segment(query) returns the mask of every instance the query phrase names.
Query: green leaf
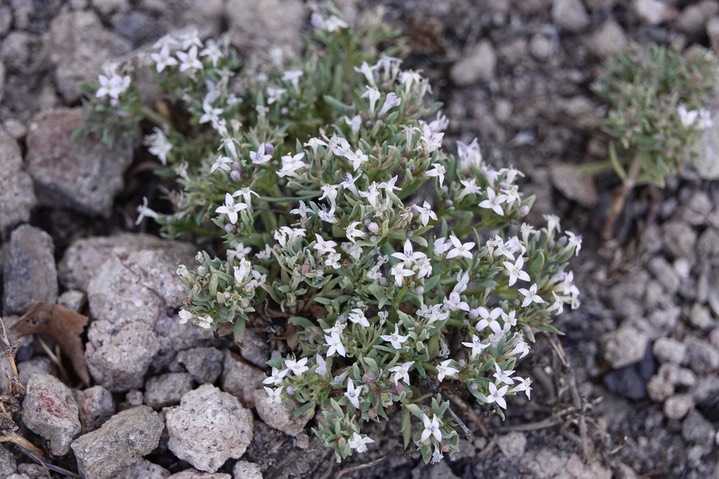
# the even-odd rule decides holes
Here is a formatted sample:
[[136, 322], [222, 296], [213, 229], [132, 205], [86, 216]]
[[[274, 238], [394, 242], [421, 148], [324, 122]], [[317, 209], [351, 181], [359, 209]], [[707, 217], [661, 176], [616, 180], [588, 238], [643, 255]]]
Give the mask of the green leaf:
[[314, 400], [306, 403], [298, 408], [293, 412], [293, 416], [298, 417], [311, 412], [313, 415], [315, 406]]
[[401, 416], [401, 430], [403, 441], [403, 445], [406, 450], [410, 442], [411, 436], [411, 416], [409, 408], [403, 406]]
[[348, 110], [347, 106], [339, 100], [329, 95], [323, 95], [323, 99], [328, 106], [342, 115], [347, 114]]

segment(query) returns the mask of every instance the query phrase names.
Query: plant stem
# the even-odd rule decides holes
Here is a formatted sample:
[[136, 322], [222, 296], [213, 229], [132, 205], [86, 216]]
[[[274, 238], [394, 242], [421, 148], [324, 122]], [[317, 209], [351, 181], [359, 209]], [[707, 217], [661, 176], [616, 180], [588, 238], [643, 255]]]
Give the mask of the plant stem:
[[641, 155], [637, 153], [631, 165], [628, 173], [622, 185], [614, 192], [612, 201], [609, 212], [604, 225], [603, 232], [603, 238], [606, 242], [614, 236], [614, 230], [617, 219], [623, 210], [629, 194], [636, 184], [636, 180], [640, 172], [641, 164]]

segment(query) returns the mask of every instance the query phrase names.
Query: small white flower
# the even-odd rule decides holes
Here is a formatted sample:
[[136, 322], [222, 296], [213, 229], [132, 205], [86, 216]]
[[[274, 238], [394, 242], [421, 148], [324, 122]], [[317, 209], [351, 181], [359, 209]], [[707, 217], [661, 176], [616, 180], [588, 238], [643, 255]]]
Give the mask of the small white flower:
[[392, 378], [396, 386], [402, 379], [408, 386], [410, 383], [409, 374], [409, 370], [414, 363], [414, 361], [410, 361], [394, 367], [389, 368], [389, 372], [392, 372], [393, 374]]
[[699, 110], [699, 119], [697, 127], [701, 130], [707, 129], [713, 125], [713, 121], [711, 116], [711, 112], [708, 110], [703, 108]]
[[329, 357], [333, 356], [336, 353], [343, 357], [347, 356], [346, 355], [346, 351], [343, 344], [342, 345], [341, 337], [338, 333], [334, 332], [329, 335], [325, 335], [324, 338], [328, 346], [327, 355]]
[[549, 214], [542, 215], [547, 222], [547, 234], [552, 235], [554, 231], [561, 232], [560, 220], [558, 216]]
[[420, 221], [424, 227], [428, 224], [430, 219], [437, 221], [437, 217], [436, 213], [432, 210], [431, 205], [425, 200], [422, 206], [414, 205], [414, 209], [420, 214]]
[[156, 64], [156, 72], [161, 73], [166, 67], [178, 65], [178, 61], [174, 57], [169, 54], [169, 45], [163, 45], [159, 52], [155, 53], [151, 53], [149, 56], [152, 61]]
[[225, 214], [233, 225], [238, 221], [238, 213], [243, 210], [248, 208], [247, 204], [240, 202], [235, 203], [234, 197], [230, 193], [226, 193], [224, 205], [218, 207], [215, 211], [216, 213]]
[[438, 381], [442, 382], [445, 377], [449, 377], [453, 376], [459, 372], [459, 370], [451, 366], [450, 366], [454, 361], [451, 359], [447, 359], [439, 364], [437, 367]]
[[515, 382], [511, 376], [516, 371], [512, 370], [503, 370], [496, 362], [494, 366], [495, 368], [495, 372], [493, 376], [498, 383], [503, 383], [511, 386]]
[[187, 52], [179, 51], [175, 53], [180, 62], [179, 71], [182, 72], [187, 72], [193, 75], [195, 70], [200, 70], [204, 67], [197, 56], [198, 54], [198, 50], [197, 46], [193, 45]]
[[276, 388], [264, 387], [265, 390], [269, 398], [270, 403], [274, 403], [279, 404], [282, 402], [281, 393], [284, 387], [282, 386]]
[[204, 316], [202, 316], [198, 317], [198, 326], [203, 329], [211, 329], [213, 323], [213, 319], [208, 315]]
[[367, 86], [367, 90], [362, 94], [361, 98], [368, 98], [369, 106], [369, 110], [370, 116], [374, 116], [375, 112], [376, 105], [381, 96], [380, 92], [375, 88]]
[[414, 271], [405, 267], [405, 263], [399, 263], [390, 268], [390, 274], [394, 277], [396, 286], [400, 287], [403, 285], [405, 277], [408, 277], [416, 275]]
[[533, 303], [546, 303], [537, 293], [537, 283], [531, 285], [529, 289], [520, 288], [519, 291], [525, 298], [522, 303], [522, 307], [526, 307]]
[[299, 79], [302, 77], [303, 73], [301, 70], [288, 70], [283, 73], [282, 80], [290, 82], [293, 87], [296, 91], [299, 87]]
[[503, 203], [507, 200], [507, 196], [503, 194], [497, 195], [493, 188], [488, 188], [486, 191], [486, 199], [479, 203], [479, 207], [487, 209], [492, 209], [497, 215], [501, 216], [505, 215], [501, 205]]
[[307, 357], [299, 359], [301, 360], [287, 359], [285, 361], [285, 367], [295, 375], [300, 376], [310, 368], [306, 366], [308, 359]]
[[216, 41], [211, 40], [207, 40], [207, 45], [200, 53], [200, 57], [208, 57], [211, 62], [213, 67], [216, 67], [219, 60], [224, 56]]
[[354, 67], [354, 71], [362, 74], [366, 78], [368, 83], [373, 86], [375, 85], [374, 71], [377, 67], [377, 65], [370, 67], [366, 61], [363, 61], [360, 67]]
[[524, 263], [524, 258], [520, 255], [514, 263], [508, 261], [502, 262], [506, 270], [509, 277], [508, 285], [511, 286], [515, 284], [517, 280], [530, 281], [528, 273], [522, 270]]
[[582, 244], [582, 235], [576, 235], [570, 231], [566, 231], [565, 233], [567, 236], [568, 241], [568, 245], [575, 249], [575, 257], [579, 254]]
[[287, 369], [280, 370], [275, 367], [272, 367], [272, 374], [263, 380], [263, 384], [269, 384], [277, 386], [277, 385], [281, 384], [283, 378], [287, 375], [288, 371]]
[[178, 315], [180, 319], [179, 324], [184, 324], [188, 322], [192, 317], [192, 313], [184, 309], [181, 309], [178, 314]]
[[232, 196], [236, 198], [241, 197], [243, 201], [247, 206], [248, 208], [251, 207], [252, 199], [252, 195], [258, 198], [260, 197], [259, 194], [253, 191], [248, 187], [244, 187], [239, 189], [232, 193]]
[[519, 377], [515, 380], [519, 383], [510, 390], [514, 393], [524, 391], [529, 401], [531, 398], [531, 378], [523, 378]]
[[349, 224], [346, 229], [346, 235], [347, 239], [353, 243], [355, 243], [358, 238], [362, 238], [366, 237], [366, 233], [356, 228], [362, 224], [356, 221]]
[[487, 397], [487, 403], [495, 403], [503, 409], [506, 409], [507, 405], [504, 397], [507, 392], [509, 387], [505, 385], [498, 389], [496, 383], [489, 383], [489, 391], [490, 393]]
[[400, 335], [398, 330], [398, 326], [399, 325], [395, 324], [395, 330], [392, 334], [388, 335], [381, 335], [380, 338], [385, 341], [391, 343], [392, 347], [398, 350], [402, 348], [402, 343], [406, 342], [409, 337], [408, 335]]
[[211, 123], [215, 124], [220, 120], [219, 115], [225, 111], [220, 108], [215, 108], [208, 102], [203, 102], [203, 115], [200, 117], [199, 122], [201, 124], [207, 123]]
[[432, 163], [433, 169], [425, 171], [425, 175], [431, 177], [438, 177], [440, 187], [443, 186], [444, 176], [446, 172], [446, 168], [442, 165], [438, 163]]
[[156, 127], [155, 127], [152, 134], [146, 136], [144, 142], [145, 145], [149, 147], [148, 151], [159, 159], [164, 167], [167, 163], [167, 155], [172, 149], [172, 145], [162, 130]]
[[401, 105], [401, 100], [393, 91], [387, 94], [384, 103], [378, 114], [379, 117], [383, 117], [388, 111], [394, 107]]
[[276, 172], [279, 177], [287, 177], [285, 176], [297, 177], [297, 170], [307, 167], [306, 163], [302, 160], [306, 154], [303, 151], [294, 155], [286, 155], [282, 157], [282, 169]]
[[489, 346], [489, 344], [483, 342], [478, 336], [473, 334], [472, 337], [472, 342], [463, 342], [462, 344], [467, 347], [471, 349], [471, 358], [473, 359]]
[[359, 409], [360, 405], [359, 404], [359, 398], [363, 390], [363, 386], [356, 388], [355, 387], [351, 378], [348, 378], [347, 390], [344, 394], [348, 399], [355, 409]]
[[316, 359], [317, 366], [315, 370], [315, 373], [321, 376], [324, 376], [327, 372], [327, 368], [326, 361], [321, 355], [317, 354], [315, 359]]
[[468, 312], [470, 308], [467, 302], [462, 301], [460, 295], [456, 290], [450, 293], [449, 297], [444, 299], [444, 305], [451, 311], [455, 311], [460, 310]]
[[448, 252], [452, 248], [452, 244], [446, 238], [442, 237], [440, 238], [436, 238], [434, 242], [433, 249], [435, 256], [441, 256]]
[[148, 207], [148, 201], [147, 197], [143, 197], [143, 203], [136, 208], [137, 213], [138, 211], [138, 216], [135, 222], [136, 225], [138, 225], [147, 217], [155, 219], [159, 217], [158, 213]]
[[426, 442], [430, 437], [434, 437], [436, 441], [441, 443], [442, 435], [438, 418], [434, 414], [431, 420], [426, 414], [423, 414], [422, 421], [423, 421], [424, 429], [422, 433], [420, 438], [420, 442]]
[[362, 310], [358, 308], [353, 308], [347, 318], [353, 323], [359, 324], [364, 327], [369, 327], [370, 325], [367, 318]]
[[695, 123], [699, 113], [697, 110], [687, 111], [686, 106], [682, 104], [677, 107], [677, 112], [679, 116], [681, 124], [685, 127], [691, 127]]
[[[430, 153], [441, 148], [444, 133], [436, 132], [432, 130], [430, 126], [425, 123], [423, 126], [421, 141], [425, 152]], [[440, 176], [440, 187], [443, 182], [444, 168], [441, 164], [441, 177], [439, 174], [435, 175], [429, 175], [429, 171], [427, 172], [428, 176]], [[437, 166], [436, 162], [433, 166]]]
[[97, 81], [101, 84], [96, 93], [97, 98], [109, 97], [111, 100], [116, 102], [121, 94], [125, 92], [129, 87], [131, 83], [130, 77], [126, 75], [119, 75], [115, 70], [115, 66], [111, 64], [104, 67], [104, 74], [100, 74]]
[[224, 156], [219, 156], [213, 164], [210, 169], [210, 173], [212, 173], [218, 169], [225, 171], [230, 171], [231, 169], [232, 160], [228, 157]]
[[348, 441], [348, 445], [352, 450], [356, 450], [359, 453], [365, 452], [367, 449], [367, 444], [373, 443], [374, 440], [366, 436], [362, 436], [355, 431]]
[[462, 243], [455, 235], [451, 235], [450, 237], [453, 247], [449, 252], [445, 258], [450, 259], [460, 256], [468, 259], [472, 259], [473, 257], [470, 251], [476, 244], [473, 242]]

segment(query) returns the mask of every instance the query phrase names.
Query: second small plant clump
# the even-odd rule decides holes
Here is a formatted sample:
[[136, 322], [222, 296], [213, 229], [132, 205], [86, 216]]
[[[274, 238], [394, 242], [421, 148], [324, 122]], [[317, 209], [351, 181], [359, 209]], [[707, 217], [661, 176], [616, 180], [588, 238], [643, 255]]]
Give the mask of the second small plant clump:
[[246, 326], [276, 331], [279, 355], [270, 361], [265, 389], [271, 401], [296, 400], [299, 415], [320, 413], [313, 431], [335, 450], [338, 460], [365, 449], [374, 441], [363, 430], [364, 422], [385, 420], [399, 412], [404, 447], [414, 444], [428, 463], [458, 450], [458, 425], [447, 398], [461, 387], [478, 402], [503, 414], [508, 396], [531, 393], [530, 381], [515, 374], [517, 360], [528, 353], [536, 331], [555, 332], [550, 317], [578, 304], [578, 292], [566, 264], [580, 249], [581, 239], [569, 232], [563, 234], [555, 216], [541, 230], [523, 222], [533, 200], [522, 195], [516, 183], [522, 173], [512, 168], [495, 169], [483, 162], [477, 142], [458, 143], [456, 156], [442, 148], [447, 119], [425, 100], [430, 86], [418, 72], [401, 69], [401, 61], [377, 47], [389, 34], [380, 21], [366, 21], [355, 31], [333, 14], [313, 14], [315, 29], [303, 60], [291, 68], [261, 64], [242, 68], [227, 48], [191, 34], [164, 38], [144, 60], [155, 72], [167, 102], [185, 113], [183, 127], [143, 107], [138, 88], [123, 79], [131, 74], [126, 64], [114, 84], [96, 90], [94, 113], [102, 124], [113, 110], [125, 119], [145, 117], [158, 125], [145, 141], [164, 166], [160, 173], [177, 180], [178, 189], [169, 195], [176, 212], [164, 216], [142, 205], [141, 215], [154, 217], [171, 237], [191, 232], [222, 239], [226, 253], [218, 257], [202, 250], [194, 267], [180, 267], [193, 293], [179, 317], [209, 331], [233, 332], [239, 344]]

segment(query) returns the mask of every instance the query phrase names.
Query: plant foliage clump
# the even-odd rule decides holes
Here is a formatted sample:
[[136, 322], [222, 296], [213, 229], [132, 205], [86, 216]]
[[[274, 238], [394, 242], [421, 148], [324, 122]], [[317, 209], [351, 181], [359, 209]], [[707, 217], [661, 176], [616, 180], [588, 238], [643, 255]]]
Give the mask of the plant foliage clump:
[[[548, 216], [548, 224], [539, 230], [523, 222], [532, 202], [516, 186], [521, 173], [513, 168], [494, 169], [483, 161], [477, 141], [457, 144], [457, 155], [448, 154], [442, 143], [447, 120], [426, 98], [431, 88], [419, 72], [401, 69], [401, 60], [378, 47], [392, 35], [378, 19], [362, 22], [355, 31], [331, 12], [313, 14], [314, 31], [302, 60], [287, 68], [282, 61], [241, 64], [225, 43], [201, 40], [194, 31], [165, 37], [136, 62], [110, 67], [92, 90], [89, 125], [107, 134], [118, 120], [125, 132], [136, 129], [140, 118], [156, 123], [144, 142], [162, 165], [158, 173], [176, 182], [169, 196], [175, 212], [163, 215], [142, 204], [139, 217], [154, 217], [168, 237], [195, 233], [223, 241], [225, 254], [197, 253], [197, 265], [179, 268], [193, 292], [178, 317], [213, 332], [233, 332], [239, 344], [246, 326], [277, 330], [284, 355], [270, 361], [265, 386], [270, 401], [297, 401], [297, 415], [321, 413], [313, 430], [341, 459], [364, 450], [374, 441], [363, 432], [364, 422], [387, 420], [391, 412], [400, 412], [404, 447], [414, 444], [428, 463], [458, 449], [457, 417], [451, 414], [447, 393], [462, 386], [477, 402], [503, 415], [507, 397], [521, 392], [530, 397], [530, 380], [514, 374], [517, 360], [527, 354], [536, 332], [557, 332], [549, 322], [565, 305], [578, 306], [578, 292], [566, 264], [580, 249], [582, 239], [569, 232], [562, 234], [556, 217]], [[149, 65], [162, 92], [157, 111], [146, 107], [133, 68], [138, 64]]]

